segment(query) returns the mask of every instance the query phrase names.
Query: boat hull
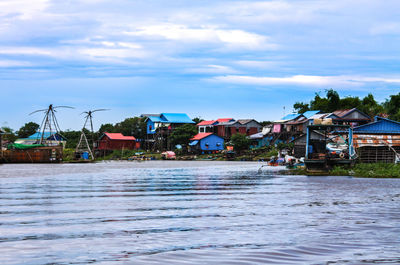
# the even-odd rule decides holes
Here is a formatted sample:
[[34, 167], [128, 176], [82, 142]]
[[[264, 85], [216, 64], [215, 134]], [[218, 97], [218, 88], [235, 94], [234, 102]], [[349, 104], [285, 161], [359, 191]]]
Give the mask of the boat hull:
[[46, 146], [44, 147], [37, 147], [29, 149], [22, 150], [16, 149], [3, 151], [1, 159], [3, 163], [58, 163], [62, 162], [63, 156], [63, 146]]

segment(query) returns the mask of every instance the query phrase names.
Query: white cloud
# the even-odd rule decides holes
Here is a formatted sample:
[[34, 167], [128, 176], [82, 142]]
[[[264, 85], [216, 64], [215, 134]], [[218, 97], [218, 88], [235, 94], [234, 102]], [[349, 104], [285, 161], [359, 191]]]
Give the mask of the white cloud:
[[101, 48], [84, 48], [80, 49], [77, 50], [80, 54], [89, 56], [94, 57], [100, 57], [107, 58], [105, 57], [122, 59], [127, 58], [143, 58], [147, 56], [148, 55], [146, 52], [138, 50], [133, 49]]
[[124, 33], [131, 36], [154, 37], [160, 37], [169, 40], [187, 42], [197, 42], [222, 43], [231, 47], [240, 47], [254, 49], [269, 49], [274, 48], [277, 46], [269, 42], [268, 37], [261, 35], [237, 29], [220, 29], [213, 26], [207, 26], [195, 28], [184, 25], [170, 24], [162, 24], [160, 25], [156, 25], [140, 27], [133, 31], [128, 31]]
[[218, 65], [207, 65], [203, 67], [191, 68], [190, 68], [184, 71], [186, 72], [189, 73], [195, 73], [214, 74], [232, 74], [237, 73], [239, 72], [235, 70], [230, 67], [226, 66]]
[[211, 80], [219, 82], [227, 83], [264, 86], [271, 85], [292, 85], [320, 87], [321, 86], [327, 87], [334, 86], [360, 86], [366, 83], [400, 83], [400, 78], [384, 77], [374, 77], [352, 76], [324, 76], [302, 75], [297, 75], [286, 77], [258, 77], [254, 76], [232, 75], [226, 75], [224, 76], [218, 76], [211, 79]]
[[27, 47], [6, 47], [2, 46], [4, 47], [0, 47], [0, 54], [7, 55], [23, 55], [52, 56], [52, 54], [53, 54], [51, 50], [45, 48]]
[[49, 4], [49, 0], [33, 0], [35, 1], [29, 0], [2, 0], [0, 3], [0, 16], [12, 15], [16, 15], [19, 19], [30, 19], [37, 16], [47, 8]]

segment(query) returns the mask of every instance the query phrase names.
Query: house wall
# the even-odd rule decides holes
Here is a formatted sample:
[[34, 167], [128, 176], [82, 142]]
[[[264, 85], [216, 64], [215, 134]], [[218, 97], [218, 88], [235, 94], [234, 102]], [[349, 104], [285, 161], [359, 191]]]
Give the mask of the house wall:
[[344, 116], [343, 119], [355, 120], [366, 119], [364, 120], [369, 120], [370, 118], [361, 113], [357, 111], [354, 111], [352, 112], [348, 115]]
[[124, 149], [134, 150], [136, 147], [136, 141], [130, 140], [112, 140], [107, 137], [108, 136], [103, 136], [99, 141], [97, 149], [100, 150], [119, 150], [123, 148]]
[[155, 132], [156, 131], [151, 131], [154, 130], [155, 125], [154, 122], [149, 119], [147, 121], [147, 134], [154, 134]]
[[223, 150], [224, 148], [224, 139], [215, 135], [211, 135], [209, 136], [204, 138], [199, 141], [200, 149], [203, 151], [212, 151]]

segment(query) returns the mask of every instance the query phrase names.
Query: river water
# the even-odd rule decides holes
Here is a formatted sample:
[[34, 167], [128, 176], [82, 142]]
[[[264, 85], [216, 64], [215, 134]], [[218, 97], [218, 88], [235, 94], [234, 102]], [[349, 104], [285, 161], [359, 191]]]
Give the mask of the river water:
[[278, 168], [261, 167], [261, 163], [227, 162], [185, 162], [150, 161], [146, 162], [108, 162], [93, 164], [68, 164], [50, 165], [42, 164], [0, 165], [0, 264], [249, 264], [400, 264], [400, 179], [368, 179], [344, 177], [314, 177], [277, 175]]

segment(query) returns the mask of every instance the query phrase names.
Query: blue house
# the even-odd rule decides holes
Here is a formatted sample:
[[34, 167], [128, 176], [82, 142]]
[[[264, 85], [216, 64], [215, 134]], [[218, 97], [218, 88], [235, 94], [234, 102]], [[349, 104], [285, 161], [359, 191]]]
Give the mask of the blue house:
[[394, 121], [389, 119], [376, 116], [374, 120], [374, 122], [356, 127], [353, 130], [354, 134], [386, 134], [384, 135], [391, 134], [400, 134], [400, 122]]
[[219, 151], [224, 149], [224, 139], [212, 133], [199, 133], [191, 139], [190, 138], [191, 142], [189, 144], [192, 148], [192, 150], [203, 152], [208, 152], [210, 153], [215, 151]]
[[181, 113], [163, 113], [159, 114], [144, 114], [140, 116], [145, 117], [146, 117], [145, 123], [146, 121], [147, 125], [147, 134], [155, 134], [159, 128], [163, 128], [172, 129], [180, 125], [187, 124], [192, 124], [196, 123], [192, 121], [187, 114]]
[[356, 127], [353, 130], [354, 133], [353, 138], [354, 146], [356, 149], [360, 160], [365, 163], [385, 162], [386, 163], [400, 162], [400, 123], [392, 120], [380, 117], [375, 117], [374, 122]]

